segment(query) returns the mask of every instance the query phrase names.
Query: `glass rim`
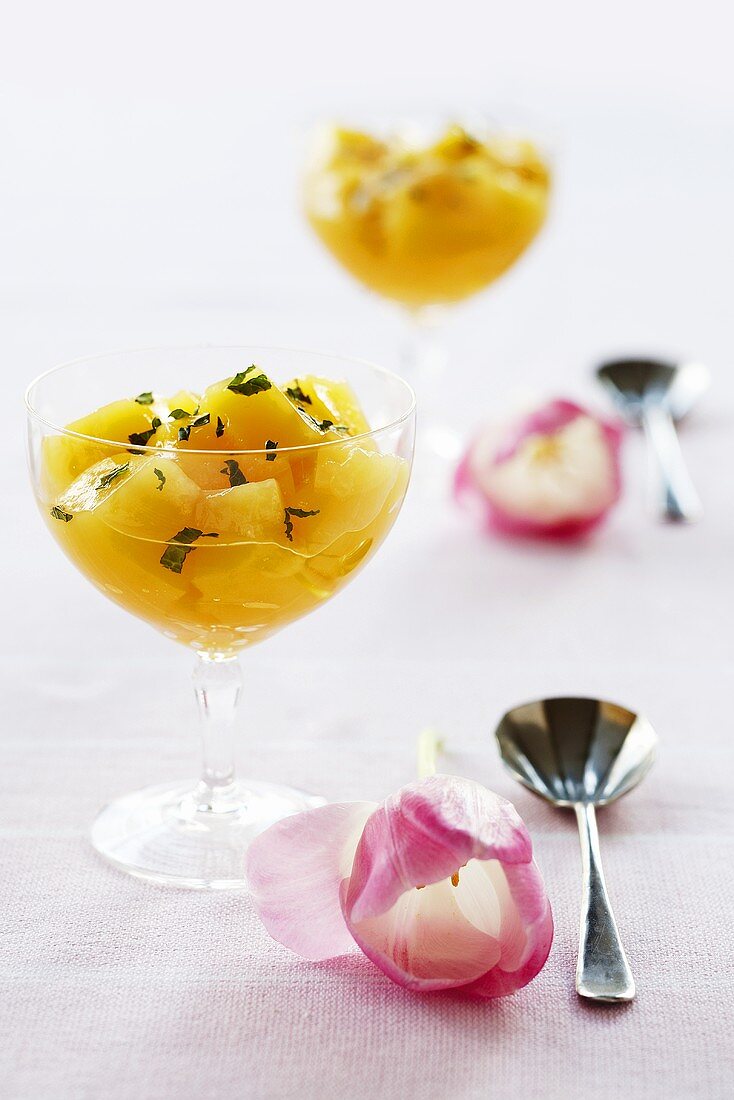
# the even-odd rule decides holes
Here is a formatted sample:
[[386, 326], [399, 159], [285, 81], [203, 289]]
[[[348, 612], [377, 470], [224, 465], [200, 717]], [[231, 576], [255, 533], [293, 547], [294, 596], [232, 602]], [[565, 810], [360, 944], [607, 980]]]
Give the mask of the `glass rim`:
[[[133, 355], [147, 352], [234, 351], [256, 348], [263, 352], [307, 354], [368, 368], [373, 372], [398, 383], [405, 389], [410, 405], [404, 413], [382, 426], [353, 436], [346, 436], [335, 439], [278, 448], [278, 454], [301, 452], [374, 438], [392, 430], [409, 420], [416, 410], [416, 395], [411, 385], [394, 371], [359, 357], [282, 345], [205, 344], [153, 345], [109, 351], [66, 361], [44, 371], [30, 382], [24, 393], [24, 405], [31, 418], [61, 435], [118, 449], [126, 445], [121, 441], [105, 439], [74, 431], [53, 422], [41, 415], [33, 403], [34, 390], [48, 378], [68, 368], [120, 355]], [[136, 453], [160, 454], [166, 452], [207, 455], [273, 455], [267, 448], [238, 449], [178, 447], [172, 441], [168, 446], [135, 445]]]

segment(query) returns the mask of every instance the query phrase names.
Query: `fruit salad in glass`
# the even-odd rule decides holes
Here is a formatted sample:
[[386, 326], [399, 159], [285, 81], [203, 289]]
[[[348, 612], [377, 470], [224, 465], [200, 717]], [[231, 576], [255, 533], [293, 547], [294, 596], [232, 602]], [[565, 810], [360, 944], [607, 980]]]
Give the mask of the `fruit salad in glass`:
[[[255, 834], [282, 815], [314, 804], [313, 798], [286, 788], [237, 782], [232, 761], [232, 726], [241, 684], [237, 653], [321, 605], [349, 581], [374, 553], [395, 521], [406, 491], [412, 459], [414, 404], [410, 388], [395, 376], [369, 365], [303, 352], [254, 348], [161, 349], [117, 354], [70, 364], [44, 375], [28, 390], [31, 470], [38, 504], [52, 534], [78, 569], [110, 599], [197, 653], [196, 688], [203, 721], [205, 758], [201, 782], [138, 792], [114, 802], [103, 811], [92, 830], [95, 847], [120, 866], [143, 877], [193, 886], [242, 886], [244, 848]], [[135, 379], [146, 384], [135, 392], [128, 384]]]
[[304, 199], [307, 218], [323, 244], [347, 270], [370, 289], [411, 309], [457, 302], [487, 287], [508, 269], [533, 241], [546, 219], [550, 185], [550, 169], [539, 149], [527, 138], [471, 131], [452, 123], [434, 140], [412, 138], [409, 131], [376, 134], [336, 127], [322, 131], [314, 145], [305, 178]]
[[401, 351], [401, 372], [415, 384], [422, 408], [418, 448], [419, 479], [430, 496], [445, 479], [447, 460], [457, 459], [462, 446], [438, 381], [448, 359], [436, 332], [446, 310], [487, 288], [512, 267], [535, 240], [546, 220], [551, 190], [550, 161], [545, 149], [522, 129], [503, 126], [483, 117], [461, 122], [449, 117], [393, 117], [356, 126], [352, 123], [321, 125], [311, 136], [303, 179], [302, 200], [307, 220], [321, 242], [342, 267], [368, 289], [399, 307], [407, 323]]

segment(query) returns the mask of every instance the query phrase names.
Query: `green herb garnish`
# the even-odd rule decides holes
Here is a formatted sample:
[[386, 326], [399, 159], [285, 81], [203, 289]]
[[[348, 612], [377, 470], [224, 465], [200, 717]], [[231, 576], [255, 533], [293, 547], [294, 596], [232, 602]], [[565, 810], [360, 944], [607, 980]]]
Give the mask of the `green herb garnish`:
[[215, 434], [217, 438], [221, 437], [224, 433], [225, 427], [221, 417], [217, 416], [217, 423], [215, 431]]
[[180, 574], [187, 556], [196, 549], [190, 544], [203, 537], [212, 538], [220, 537], [214, 532], [204, 533], [200, 530], [189, 527], [185, 527], [169, 540], [170, 545], [165, 550], [160, 560], [160, 564], [165, 568], [175, 573]]
[[348, 434], [349, 430], [345, 425], [337, 425], [332, 421], [328, 419], [318, 420], [299, 406], [296, 406], [296, 410], [300, 415], [309, 425], [322, 433], [332, 430], [339, 432]]
[[209, 424], [210, 420], [210, 414], [207, 413], [193, 420], [189, 425], [179, 428], [178, 433], [178, 437], [179, 441], [188, 441], [190, 434], [192, 428], [197, 428]]
[[153, 435], [161, 425], [162, 421], [158, 417], [154, 417], [151, 423], [151, 428], [143, 432], [130, 434], [128, 438], [131, 443], [137, 446], [146, 446]]
[[169, 414], [169, 418], [175, 419], [177, 420], [191, 417], [194, 414], [180, 408], [172, 410]]
[[73, 515], [65, 511], [60, 507], [54, 506], [50, 511], [51, 516], [56, 519], [68, 523], [73, 519]]
[[154, 473], [159, 480], [160, 484], [156, 487], [158, 491], [162, 491], [164, 485], [166, 481], [166, 477], [158, 468], [154, 468]]
[[326, 432], [328, 430], [332, 430], [344, 434], [349, 434], [349, 430], [348, 426], [336, 424], [330, 420], [326, 419], [320, 422], [317, 422], [319, 428], [322, 432]]
[[286, 388], [285, 393], [293, 401], [311, 405], [312, 401], [311, 397], [305, 393], [297, 382], [294, 386]]
[[154, 402], [154, 397], [152, 392], [143, 392], [134, 398], [135, 402], [141, 405], [150, 405]]
[[239, 373], [234, 377], [228, 385], [227, 389], [239, 395], [246, 396], [251, 396], [259, 392], [265, 391], [271, 388], [271, 382], [263, 372], [253, 375], [252, 372], [260, 369], [256, 364], [252, 364], [247, 370]]
[[228, 476], [231, 487], [248, 484], [248, 480], [242, 472], [237, 461], [230, 459], [225, 461], [225, 465], [220, 472]]
[[319, 509], [311, 511], [293, 507], [285, 507], [284, 516], [285, 534], [289, 541], [293, 542], [293, 526], [292, 517], [303, 518], [311, 517], [320, 513]]
[[125, 472], [129, 470], [130, 466], [129, 462], [116, 467], [107, 473], [101, 476], [99, 482], [95, 487], [95, 491], [99, 491], [106, 488], [118, 477]]
[[266, 456], [266, 461], [274, 461], [276, 457], [276, 450], [278, 446], [278, 443], [269, 439], [267, 439], [265, 446], [266, 450], [269, 452]]

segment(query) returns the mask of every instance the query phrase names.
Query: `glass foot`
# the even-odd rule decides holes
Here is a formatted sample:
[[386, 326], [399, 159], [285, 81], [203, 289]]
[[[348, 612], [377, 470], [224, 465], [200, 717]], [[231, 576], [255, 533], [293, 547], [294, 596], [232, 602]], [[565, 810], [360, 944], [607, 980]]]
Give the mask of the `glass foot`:
[[247, 885], [244, 873], [245, 850], [256, 835], [281, 818], [325, 804], [325, 799], [289, 787], [257, 782], [236, 784], [212, 797], [212, 789], [191, 782], [147, 788], [122, 797], [107, 805], [99, 814], [92, 825], [91, 840], [95, 849], [117, 868], [137, 877], [159, 883], [197, 889], [244, 889]]

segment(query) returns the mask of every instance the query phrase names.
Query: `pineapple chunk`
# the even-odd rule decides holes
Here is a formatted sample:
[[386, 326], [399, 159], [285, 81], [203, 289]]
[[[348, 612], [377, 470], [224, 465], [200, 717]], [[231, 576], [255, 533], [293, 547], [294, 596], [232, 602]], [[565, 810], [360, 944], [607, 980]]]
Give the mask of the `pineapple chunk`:
[[[189, 390], [180, 390], [172, 396], [156, 403], [159, 417], [163, 420], [163, 424], [158, 434], [170, 443], [177, 443], [180, 428], [189, 426], [196, 416], [201, 400], [200, 396]], [[177, 416], [171, 416], [174, 411], [180, 414]], [[189, 416], [181, 416], [180, 413], [187, 413]]]
[[140, 460], [129, 477], [120, 484], [116, 491], [97, 507], [97, 513], [104, 522], [116, 530], [155, 541], [168, 541], [185, 526], [196, 526], [195, 517], [202, 494], [200, 489], [186, 474], [175, 459], [164, 457], [162, 452], [161, 457], [150, 456]]
[[301, 511], [317, 513], [312, 516], [293, 516], [292, 545], [300, 553], [313, 554], [322, 552], [344, 534], [362, 531], [379, 516], [404, 465], [401, 459], [374, 451], [366, 451], [357, 443], [326, 448], [318, 454], [313, 482], [300, 490], [296, 501], [285, 499], [286, 507], [296, 507]]
[[[43, 456], [44, 492], [50, 499], [59, 496], [86, 469], [109, 455], [109, 448], [84, 439], [80, 439], [67, 435], [47, 436], [43, 442]], [[111, 403], [88, 415], [67, 425], [68, 431], [129, 445], [129, 436], [150, 432], [157, 418], [152, 406], [142, 405], [131, 399], [126, 399]], [[151, 435], [150, 444], [155, 445], [157, 431]]]
[[254, 364], [233, 378], [226, 379], [207, 388], [202, 398], [198, 419], [209, 417], [208, 422], [192, 429], [189, 438], [181, 442], [181, 448], [215, 449], [228, 451], [264, 449], [269, 439], [282, 448], [313, 445], [330, 438], [339, 438], [339, 433], [320, 429], [317, 422], [292, 403], [267, 377], [258, 366]]
[[282, 388], [290, 399], [321, 422], [328, 420], [337, 425], [346, 427], [350, 435], [364, 434], [371, 430], [353, 390], [346, 382], [336, 382], [310, 375], [300, 379], [294, 379]]
[[125, 451], [105, 458], [86, 469], [58, 498], [58, 504], [63, 510], [75, 515], [81, 511], [93, 511], [120, 487], [123, 482], [129, 478], [136, 462], [141, 462]]
[[196, 513], [196, 528], [219, 533], [221, 541], [241, 541], [275, 542], [283, 530], [284, 507], [283, 500], [277, 481], [270, 480], [236, 485], [218, 492], [202, 494]]

